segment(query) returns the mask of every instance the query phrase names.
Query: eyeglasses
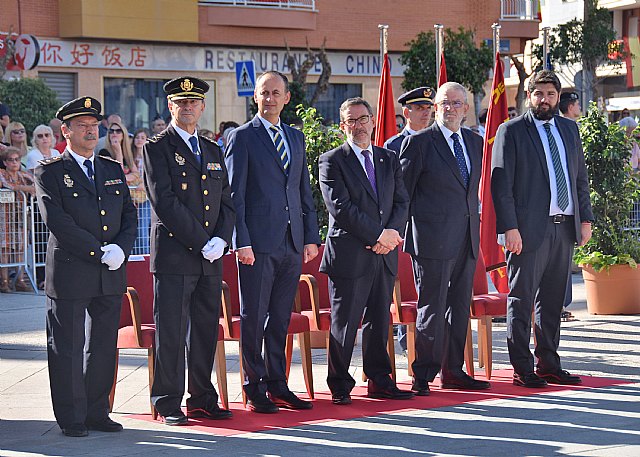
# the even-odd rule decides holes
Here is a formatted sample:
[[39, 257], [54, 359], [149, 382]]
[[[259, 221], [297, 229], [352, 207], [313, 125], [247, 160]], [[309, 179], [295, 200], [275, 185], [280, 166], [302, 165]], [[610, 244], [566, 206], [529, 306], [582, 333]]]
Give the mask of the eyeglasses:
[[399, 129], [405, 128], [404, 127], [404, 125], [402, 124], [398, 124], [395, 126]]
[[356, 123], [358, 123], [361, 125], [363, 125], [367, 123], [371, 120], [372, 116], [370, 115], [364, 115], [356, 119], [347, 119], [341, 122], [350, 127], [355, 127]]
[[24, 134], [26, 132], [25, 129], [15, 129], [17, 130], [12, 130], [11, 133], [14, 134]]
[[20, 158], [16, 157], [12, 158], [9, 158], [5, 159], [5, 162], [20, 162]]
[[448, 107], [458, 109], [464, 106], [465, 102], [457, 100], [453, 101], [444, 100], [436, 103], [439, 105], [443, 108]]
[[46, 137], [50, 137], [51, 136], [50, 133], [40, 133], [35, 136], [39, 139], [42, 139]]
[[110, 128], [109, 130], [108, 128], [108, 133], [112, 134], [116, 133], [120, 134], [124, 132], [123, 131], [122, 129], [114, 129]]

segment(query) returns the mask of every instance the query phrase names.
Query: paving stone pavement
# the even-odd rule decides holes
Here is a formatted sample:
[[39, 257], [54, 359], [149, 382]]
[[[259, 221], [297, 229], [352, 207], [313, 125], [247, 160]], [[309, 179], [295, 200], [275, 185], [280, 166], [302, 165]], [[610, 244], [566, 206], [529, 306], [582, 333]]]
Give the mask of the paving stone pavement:
[[[577, 320], [562, 324], [561, 353], [564, 368], [579, 374], [625, 379], [630, 383], [602, 388], [546, 393], [524, 397], [491, 400], [448, 407], [325, 422], [231, 436], [216, 436], [186, 428], [171, 428], [158, 423], [139, 421], [128, 416], [149, 411], [146, 352], [124, 350], [121, 354], [113, 418], [125, 426], [125, 432], [114, 434], [92, 432], [88, 438], [74, 439], [63, 436], [55, 422], [51, 406], [47, 373], [44, 298], [33, 294], [0, 294], [0, 456], [197, 456], [201, 455], [312, 456], [400, 455], [481, 456], [640, 456], [640, 316], [595, 316], [587, 313], [581, 275], [573, 275], [574, 302], [570, 308]], [[230, 341], [226, 346], [230, 401], [241, 401], [241, 386], [238, 370], [238, 345]], [[504, 324], [494, 324], [494, 369], [509, 368]], [[326, 391], [326, 355], [324, 349], [313, 350], [315, 391]], [[290, 378], [291, 389], [303, 395], [305, 391], [298, 355], [296, 350]], [[397, 347], [396, 360], [399, 381], [408, 381], [406, 360]], [[356, 347], [352, 368], [355, 379], [361, 380], [361, 357]]]

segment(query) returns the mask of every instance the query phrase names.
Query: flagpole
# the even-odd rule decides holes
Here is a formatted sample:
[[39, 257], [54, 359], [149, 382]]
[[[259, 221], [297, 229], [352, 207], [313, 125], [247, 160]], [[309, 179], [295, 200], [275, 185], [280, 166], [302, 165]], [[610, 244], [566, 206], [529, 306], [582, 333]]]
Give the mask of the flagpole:
[[378, 27], [380, 31], [380, 68], [382, 73], [382, 69], [384, 61], [384, 56], [387, 52], [387, 48], [388, 30], [389, 26], [386, 24], [379, 24]]
[[440, 70], [441, 62], [443, 47], [443, 30], [444, 26], [441, 24], [434, 24], [435, 33], [436, 55], [435, 65], [436, 71], [436, 87], [440, 79]]
[[547, 70], [551, 70], [550, 65], [548, 53], [549, 53], [549, 37], [550, 27], [546, 26], [548, 27], [543, 27], [543, 68]]
[[502, 26], [497, 23], [493, 23], [491, 27], [493, 31], [493, 53], [494, 57], [499, 53], [500, 49], [500, 31], [501, 27]]

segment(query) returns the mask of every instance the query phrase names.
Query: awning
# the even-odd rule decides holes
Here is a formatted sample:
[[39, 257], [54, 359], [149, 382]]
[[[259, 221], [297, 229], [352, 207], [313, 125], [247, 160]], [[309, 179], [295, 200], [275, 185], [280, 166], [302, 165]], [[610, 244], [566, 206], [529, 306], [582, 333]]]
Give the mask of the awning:
[[610, 112], [615, 111], [620, 111], [625, 108], [629, 109], [631, 111], [636, 110], [640, 110], [640, 96], [633, 96], [629, 97], [618, 97], [614, 98], [606, 99], [606, 110]]

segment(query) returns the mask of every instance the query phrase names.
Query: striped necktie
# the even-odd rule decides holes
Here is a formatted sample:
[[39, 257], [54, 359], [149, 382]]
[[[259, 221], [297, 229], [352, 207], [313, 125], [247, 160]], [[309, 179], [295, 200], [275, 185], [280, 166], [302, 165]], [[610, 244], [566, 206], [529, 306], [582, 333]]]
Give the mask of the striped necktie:
[[549, 146], [555, 177], [557, 192], [557, 198], [559, 209], [566, 210], [569, 204], [568, 195], [568, 190], [564, 172], [561, 161], [558, 147], [554, 137], [550, 129], [550, 123], [546, 122], [543, 124], [548, 140]]
[[455, 158], [463, 180], [466, 189], [468, 187], [469, 179], [469, 173], [463, 151], [462, 146], [459, 139], [459, 135], [454, 132], [451, 137], [453, 141], [454, 151]]
[[286, 149], [284, 140], [282, 136], [278, 127], [273, 125], [268, 128], [272, 131], [273, 138], [272, 138], [278, 154], [282, 163], [284, 169], [287, 174], [288, 172], [289, 160]]

